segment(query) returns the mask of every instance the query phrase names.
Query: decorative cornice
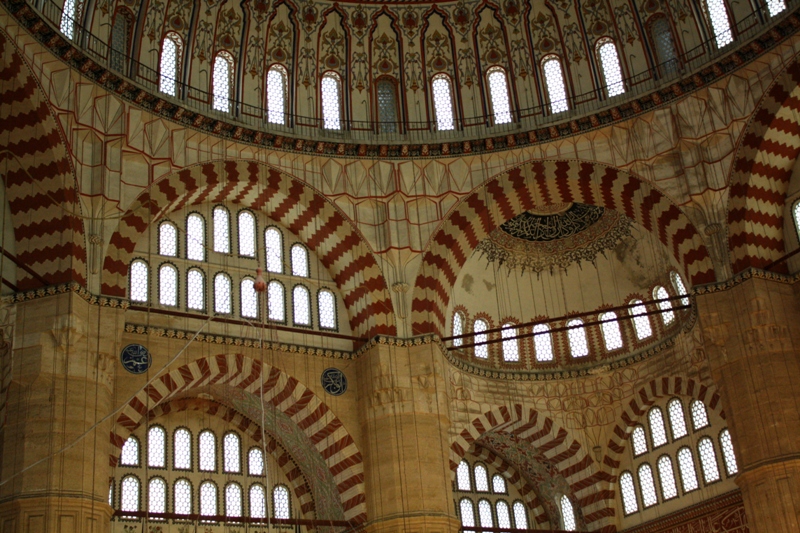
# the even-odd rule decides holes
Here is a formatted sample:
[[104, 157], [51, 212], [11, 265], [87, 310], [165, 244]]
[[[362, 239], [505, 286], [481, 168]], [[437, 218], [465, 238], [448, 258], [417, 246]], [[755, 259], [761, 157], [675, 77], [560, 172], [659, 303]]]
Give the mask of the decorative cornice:
[[767, 271], [752, 267], [745, 270], [725, 281], [711, 284], [699, 285], [693, 287], [692, 293], [695, 295], [700, 295], [729, 290], [751, 279], [760, 279], [782, 283], [790, 285], [800, 281], [800, 272], [793, 275], [789, 275]]
[[74, 293], [86, 301], [90, 304], [113, 308], [128, 309], [130, 303], [128, 300], [93, 294], [82, 285], [76, 282], [71, 282], [63, 284], [47, 286], [28, 291], [22, 291], [2, 298], [2, 302], [6, 304], [10, 304], [38, 299], [68, 293]]

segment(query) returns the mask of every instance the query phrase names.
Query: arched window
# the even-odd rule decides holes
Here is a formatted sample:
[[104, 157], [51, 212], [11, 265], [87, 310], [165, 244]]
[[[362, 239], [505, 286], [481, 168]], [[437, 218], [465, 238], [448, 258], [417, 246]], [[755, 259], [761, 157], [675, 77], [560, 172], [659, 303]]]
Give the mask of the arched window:
[[117, 11], [111, 31], [109, 58], [109, 67], [117, 72], [125, 74], [127, 69], [128, 46], [129, 26], [128, 19], [124, 11]]
[[285, 322], [285, 296], [284, 287], [280, 282], [273, 280], [268, 284], [267, 297], [268, 317], [270, 321]]
[[310, 293], [308, 289], [302, 285], [296, 285], [293, 289], [293, 321], [294, 325], [305, 326], [311, 326]]
[[[149, 513], [166, 513], [167, 487], [166, 481], [160, 477], [154, 477], [150, 479], [148, 486], [147, 503]], [[163, 518], [149, 517], [150, 520], [164, 520]]]
[[505, 501], [498, 500], [495, 505], [498, 526], [499, 528], [510, 529], [511, 527], [510, 511], [508, 505]]
[[309, 258], [307, 249], [302, 244], [294, 244], [291, 248], [291, 268], [293, 276], [305, 277], [309, 277]]
[[199, 500], [200, 506], [200, 515], [205, 516], [217, 516], [217, 487], [215, 483], [210, 481], [205, 481], [200, 484]]
[[192, 487], [190, 482], [186, 479], [177, 479], [174, 484], [173, 490], [174, 510], [175, 514], [182, 515], [188, 515], [192, 513]]
[[230, 482], [225, 486], [225, 515], [229, 517], [242, 517], [242, 487], [238, 483]]
[[560, 59], [556, 56], [547, 56], [542, 63], [542, 68], [544, 75], [550, 107], [550, 113], [555, 114], [569, 110], [565, 81]]
[[239, 212], [238, 217], [238, 251], [240, 256], [247, 257], [255, 257], [256, 252], [255, 235], [255, 216], [249, 211], [244, 210]]
[[631, 307], [629, 312], [633, 317], [634, 327], [638, 340], [643, 340], [653, 335], [649, 317], [646, 315], [647, 311], [642, 301], [643, 300], [633, 300], [629, 303], [634, 307]]
[[490, 104], [493, 115], [493, 124], [503, 124], [512, 122], [510, 98], [506, 72], [502, 67], [491, 67], [487, 73], [488, 87], [489, 85]]
[[164, 256], [177, 257], [178, 253], [178, 234], [177, 227], [172, 222], [164, 221], [159, 226], [159, 254]]
[[258, 318], [258, 297], [254, 287], [254, 279], [247, 277], [240, 282], [240, 294], [241, 316], [247, 318]]
[[474, 507], [472, 501], [464, 497], [460, 502], [460, 509], [462, 528], [463, 533], [475, 533], [474, 530], [468, 529], [475, 526], [475, 520]]
[[266, 267], [267, 272], [274, 273], [283, 273], [282, 252], [282, 234], [276, 227], [270, 227], [265, 230], [265, 245]]
[[728, 12], [724, 0], [706, 0], [707, 13], [711, 23], [717, 47], [722, 48], [733, 42], [733, 37]]
[[131, 435], [125, 442], [122, 448], [120, 456], [119, 465], [137, 467], [140, 465], [139, 452], [139, 442], [137, 438]]
[[178, 272], [174, 265], [168, 264], [163, 264], [159, 269], [159, 301], [162, 306], [178, 306], [177, 290], [178, 280]]
[[492, 510], [492, 507], [489, 501], [485, 499], [481, 499], [478, 503], [478, 510], [480, 522], [480, 526], [484, 528], [493, 528], [494, 526]]
[[264, 457], [261, 449], [254, 447], [248, 451], [248, 475], [253, 476], [262, 476], [264, 473]]
[[638, 512], [638, 504], [633, 477], [630, 472], [624, 472], [620, 477], [620, 489], [623, 505], [623, 511], [626, 516]]
[[683, 447], [678, 452], [677, 456], [682, 484], [684, 493], [686, 493], [695, 490], [699, 487], [692, 453], [689, 447]]
[[175, 430], [173, 438], [173, 446], [174, 450], [173, 459], [173, 467], [177, 470], [191, 470], [192, 466], [192, 440], [190, 431], [184, 428], [180, 428]]
[[621, 67], [617, 49], [615, 43], [610, 39], [604, 38], [599, 40], [596, 46], [597, 54], [602, 70], [603, 80], [604, 78], [607, 97], [613, 97], [625, 92]]
[[287, 72], [284, 66], [278, 64], [271, 66], [267, 74], [267, 119], [269, 123], [286, 125], [288, 93], [288, 77]]
[[266, 518], [266, 492], [263, 486], [259, 484], [254, 484], [250, 486], [249, 495], [249, 505], [250, 517], [255, 518]]
[[217, 54], [214, 61], [212, 87], [213, 99], [212, 107], [215, 110], [229, 113], [232, 108], [231, 104], [233, 83], [233, 58], [228, 52], [222, 51]]
[[710, 425], [705, 404], [698, 400], [693, 400], [691, 403], [691, 414], [693, 430], [697, 431]]
[[493, 493], [498, 494], [507, 494], [507, 491], [505, 479], [499, 474], [495, 474], [492, 478], [492, 489]]
[[232, 310], [231, 295], [232, 297], [232, 285], [230, 277], [224, 273], [216, 273], [214, 280], [214, 293], [215, 297], [214, 302], [214, 308], [216, 313], [223, 314], [230, 314]]
[[205, 225], [204, 220], [198, 213], [192, 213], [187, 218], [187, 259], [201, 261], [205, 261]]
[[574, 509], [572, 503], [566, 495], [562, 495], [560, 498], [560, 505], [563, 523], [562, 527], [568, 531], [576, 531], [576, 525], [574, 513]]
[[793, 207], [793, 215], [796, 232], [800, 241], [800, 201], [796, 201]]
[[178, 96], [177, 91], [181, 70], [181, 61], [183, 54], [183, 42], [180, 36], [173, 32], [166, 34], [162, 42], [161, 53], [159, 65], [159, 88], [160, 92], [174, 97]]
[[196, 268], [192, 268], [187, 271], [187, 308], [193, 310], [197, 310], [201, 311], [205, 310], [205, 280], [203, 271]]
[[631, 440], [633, 445], [633, 450], [634, 458], [648, 452], [648, 447], [644, 427], [639, 425], [634, 428], [631, 436]]
[[568, 338], [572, 357], [577, 358], [584, 357], [589, 354], [589, 349], [585, 329], [583, 325], [583, 321], [579, 319], [572, 319], [567, 322], [568, 332]]
[[668, 404], [668, 410], [669, 420], [672, 432], [673, 441], [680, 439], [688, 434], [682, 403], [679, 398], [673, 398]]
[[213, 243], [214, 251], [218, 253], [230, 254], [230, 215], [228, 209], [222, 206], [216, 206], [213, 211]]
[[647, 508], [657, 504], [658, 502], [652, 469], [650, 465], [645, 463], [638, 467], [638, 477], [642, 498], [643, 507]]
[[485, 466], [481, 464], [476, 464], [474, 467], [475, 489], [478, 492], [489, 492], [488, 475], [487, 470]]
[[546, 362], [553, 361], [554, 355], [549, 325], [543, 324], [538, 324], [533, 327], [536, 360], [539, 362]]
[[113, 478], [112, 478], [109, 483], [109, 489], [108, 502], [109, 506], [114, 507], [115, 500], [114, 495], [115, 497], [115, 483]]
[[147, 444], [148, 450], [148, 466], [154, 468], [166, 468], [166, 433], [163, 427], [159, 426], [152, 426], [148, 431], [148, 440]]
[[229, 432], [224, 435], [223, 442], [224, 472], [229, 473], [241, 473], [241, 440], [238, 434], [234, 432]]
[[773, 17], [781, 13], [786, 9], [786, 5], [784, 0], [767, 0], [767, 5], [770, 16]]
[[732, 476], [738, 473], [738, 467], [735, 456], [731, 436], [729, 430], [726, 428], [721, 431], [719, 438], [724, 462], [727, 475]]
[[503, 339], [503, 355], [504, 361], [511, 362], [519, 362], [519, 356], [518, 341], [515, 337], [517, 333], [516, 329], [512, 329], [515, 325], [511, 323], [508, 323], [503, 326], [502, 335]]
[[488, 339], [488, 335], [484, 332], [488, 329], [488, 325], [486, 321], [482, 319], [478, 319], [473, 322], [474, 342], [475, 343], [474, 352], [475, 356], [482, 359], [488, 359], [488, 346], [486, 343]]
[[335, 297], [333, 293], [326, 289], [321, 289], [318, 293], [318, 315], [319, 325], [321, 329], [337, 330], [337, 326]]
[[708, 484], [721, 480], [715, 450], [712, 439], [708, 437], [702, 437], [698, 444], [698, 454], [705, 483]]
[[662, 495], [662, 499], [666, 501], [678, 496], [672, 461], [668, 455], [664, 455], [659, 458], [657, 465]]
[[[453, 315], [453, 328], [452, 335], [455, 337], [459, 336], [463, 334], [464, 324], [464, 317], [463, 313], [459, 312], [455, 312]], [[453, 341], [453, 346], [461, 346], [464, 340], [460, 338], [454, 338]]]
[[78, 5], [76, 0], [65, 0], [63, 6], [62, 15], [60, 23], [60, 31], [66, 37], [71, 40], [74, 38], [74, 28], [79, 14]]
[[677, 50], [671, 27], [669, 21], [666, 16], [660, 15], [653, 18], [649, 27], [650, 35], [655, 51], [659, 69], [662, 76], [670, 76], [678, 71], [679, 65]]
[[122, 478], [121, 482], [120, 497], [120, 508], [122, 511], [137, 512], [140, 510], [140, 481], [135, 475], [129, 475]]
[[618, 321], [617, 320], [617, 315], [613, 312], [609, 311], [600, 315], [601, 327], [605, 344], [606, 350], [611, 351], [622, 348], [623, 344], [622, 336]]
[[273, 490], [273, 514], [275, 519], [289, 519], [291, 516], [289, 493], [288, 489], [282, 485], [277, 485]]
[[447, 74], [439, 73], [432, 77], [432, 91], [435, 117], [438, 131], [447, 131], [455, 129], [453, 96], [451, 79]]
[[383, 78], [377, 81], [376, 86], [378, 111], [379, 131], [383, 133], [396, 133], [398, 130], [398, 108], [396, 92], [396, 84], [394, 80]]
[[469, 464], [463, 459], [459, 464], [457, 468], [457, 486], [458, 490], [463, 491], [471, 491], [470, 471]]
[[339, 75], [333, 72], [328, 72], [323, 75], [321, 82], [321, 95], [323, 122], [324, 129], [335, 130], [341, 130], [342, 111], [341, 82]]
[[147, 302], [149, 298], [149, 283], [148, 279], [149, 275], [149, 269], [147, 263], [142, 260], [134, 260], [131, 264], [129, 277], [130, 283], [130, 300], [136, 302]]
[[205, 430], [199, 433], [199, 455], [199, 467], [200, 471], [212, 472], [216, 471], [216, 441], [214, 433], [208, 430]]
[[658, 306], [661, 311], [662, 322], [666, 325], [670, 325], [674, 320], [674, 313], [672, 310], [672, 305], [669, 294], [663, 286], [657, 286], [653, 292], [653, 298], [656, 300], [663, 300], [658, 302]]
[[657, 407], [653, 407], [648, 414], [648, 419], [650, 427], [651, 439], [654, 449], [667, 443], [667, 438], [663, 415], [661, 409]]
[[520, 501], [516, 501], [513, 505], [513, 510], [515, 525], [515, 529], [528, 529], [529, 526], [524, 504]]
[[676, 271], [672, 271], [670, 276], [673, 287], [678, 295], [683, 297], [680, 301], [682, 305], [689, 305], [688, 292], [681, 276]]

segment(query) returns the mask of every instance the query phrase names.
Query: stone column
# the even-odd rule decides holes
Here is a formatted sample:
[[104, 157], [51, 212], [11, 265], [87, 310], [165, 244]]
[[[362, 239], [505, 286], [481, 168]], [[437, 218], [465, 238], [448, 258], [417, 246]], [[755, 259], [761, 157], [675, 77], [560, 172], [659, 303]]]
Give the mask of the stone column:
[[720, 387], [740, 472], [735, 480], [742, 490], [750, 531], [756, 533], [787, 533], [800, 531], [800, 300], [791, 284], [759, 278], [751, 278], [726, 290], [698, 296], [699, 318], [708, 351], [708, 357], [713, 377]]
[[368, 532], [456, 532], [460, 525], [454, 510], [449, 459], [448, 432], [450, 425], [444, 355], [438, 345], [432, 343], [403, 347], [378, 344], [360, 358], [358, 370], [358, 398], [362, 432], [368, 439], [364, 451], [365, 479], [367, 494]]
[[11, 365], [11, 383], [7, 391], [6, 419], [2, 434], [2, 485], [0, 489], [0, 530], [4, 533], [101, 533], [109, 531], [112, 510], [108, 503], [109, 480], [111, 475], [109, 463], [111, 420], [88, 431], [113, 408], [113, 378], [117, 361], [116, 338], [122, 329], [123, 315], [121, 310], [90, 304], [73, 291], [16, 303], [11, 359], [2, 362]]

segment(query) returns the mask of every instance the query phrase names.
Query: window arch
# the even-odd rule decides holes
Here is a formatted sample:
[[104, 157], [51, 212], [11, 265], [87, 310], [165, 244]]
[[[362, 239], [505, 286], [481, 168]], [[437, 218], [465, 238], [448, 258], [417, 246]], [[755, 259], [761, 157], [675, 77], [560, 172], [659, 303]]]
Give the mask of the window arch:
[[653, 291], [653, 298], [656, 300], [663, 300], [663, 301], [658, 302], [658, 306], [661, 311], [661, 317], [662, 321], [665, 326], [672, 324], [675, 318], [674, 311], [672, 311], [672, 305], [669, 294], [663, 286], [657, 286]]
[[518, 529], [529, 529], [528, 519], [524, 504], [520, 501], [515, 501], [512, 507], [514, 516], [515, 528]]
[[159, 302], [161, 305], [174, 307], [178, 305], [178, 272], [176, 267], [168, 263], [160, 265], [159, 272]]
[[197, 268], [192, 268], [187, 271], [187, 308], [191, 310], [197, 310], [201, 311], [205, 310], [205, 276], [203, 271]]
[[700, 462], [704, 480], [706, 484], [713, 483], [720, 480], [721, 478], [717, 461], [716, 453], [713, 442], [710, 438], [706, 436], [700, 439], [698, 443], [698, 455]]
[[199, 433], [198, 442], [199, 471], [212, 472], [216, 472], [216, 438], [213, 432], [209, 430], [204, 430]]
[[560, 58], [554, 55], [544, 57], [542, 64], [542, 69], [544, 73], [545, 82], [550, 108], [550, 113], [555, 114], [567, 111], [569, 108], [567, 97], [565, 79]]
[[185, 428], [179, 428], [174, 431], [173, 438], [173, 468], [177, 470], [191, 470], [192, 466], [192, 439], [191, 432]]
[[626, 516], [638, 512], [638, 504], [634, 482], [632, 474], [626, 471], [621, 474], [620, 479], [620, 489], [623, 505], [623, 511]]
[[135, 475], [127, 475], [121, 479], [120, 496], [120, 508], [122, 511], [133, 512], [138, 512], [140, 509], [140, 481]]
[[474, 530], [467, 529], [475, 526], [475, 518], [474, 507], [472, 501], [466, 498], [462, 498], [459, 505], [462, 525], [462, 531], [465, 533], [475, 533]]
[[492, 478], [492, 489], [493, 493], [498, 494], [507, 494], [507, 490], [506, 483], [505, 479], [499, 474], [495, 474]]
[[712, 27], [717, 48], [722, 48], [733, 42], [733, 36], [727, 7], [724, 0], [706, 0], [706, 11]]
[[587, 356], [589, 352], [587, 339], [583, 321], [579, 319], [572, 319], [567, 322], [568, 332], [568, 338], [571, 354], [573, 358], [578, 358]]
[[494, 527], [493, 515], [492, 511], [492, 507], [489, 501], [485, 499], [480, 499], [478, 502], [478, 511], [480, 522], [480, 526], [483, 528], [490, 528]]
[[215, 58], [213, 69], [212, 90], [213, 96], [212, 109], [227, 113], [231, 112], [232, 108], [233, 70], [234, 61], [230, 53], [226, 51], [219, 51]]
[[720, 432], [719, 438], [726, 472], [729, 477], [738, 473], [738, 467], [735, 456], [731, 436], [729, 430], [726, 428]]
[[177, 257], [178, 253], [178, 232], [177, 227], [174, 223], [167, 221], [159, 223], [159, 254], [164, 256]]
[[631, 435], [631, 439], [633, 447], [633, 454], [635, 458], [643, 454], [647, 453], [648, 449], [647, 441], [644, 427], [638, 424], [633, 430]]
[[606, 350], [611, 351], [616, 350], [623, 347], [623, 340], [616, 313], [610, 311], [600, 315], [601, 327], [605, 344]]
[[683, 447], [678, 452], [677, 456], [681, 480], [684, 493], [690, 492], [699, 488], [693, 456], [689, 447]]
[[126, 74], [127, 69], [128, 47], [130, 30], [129, 32], [130, 25], [127, 12], [123, 10], [117, 10], [111, 31], [109, 55], [109, 64], [110, 68], [120, 73]]
[[152, 426], [148, 431], [147, 445], [148, 457], [148, 466], [152, 468], [166, 468], [166, 432], [162, 426]]
[[119, 463], [120, 465], [136, 467], [140, 466], [140, 444], [138, 439], [134, 436], [130, 436], [125, 442], [122, 448]]
[[216, 313], [223, 314], [230, 314], [232, 311], [232, 284], [230, 276], [224, 273], [217, 273], [214, 278], [214, 309]]
[[258, 304], [258, 296], [254, 287], [254, 278], [246, 277], [240, 281], [240, 298], [241, 316], [245, 318], [258, 318], [259, 305]]
[[282, 234], [275, 226], [266, 228], [265, 233], [265, 246], [266, 268], [267, 272], [279, 274], [283, 272], [282, 249]]
[[136, 259], [131, 263], [129, 279], [130, 288], [129, 291], [131, 301], [138, 302], [147, 302], [149, 299], [149, 268], [146, 262], [140, 259]]
[[500, 500], [495, 503], [495, 508], [497, 519], [497, 524], [499, 528], [511, 529], [511, 525], [510, 510], [508, 505], [504, 500]]
[[273, 514], [275, 519], [289, 519], [291, 516], [291, 512], [289, 494], [288, 488], [282, 485], [277, 485], [273, 490]]
[[249, 495], [249, 515], [253, 518], [266, 518], [266, 492], [264, 487], [259, 484], [254, 484], [250, 486]]
[[446, 74], [440, 73], [433, 76], [431, 84], [432, 90], [435, 117], [438, 131], [447, 131], [455, 129], [453, 92], [452, 87], [452, 79]]
[[341, 80], [340, 76], [334, 72], [326, 72], [322, 77], [320, 86], [323, 122], [323, 128], [331, 130], [341, 130], [342, 111]]
[[238, 434], [234, 432], [228, 432], [224, 435], [223, 442], [223, 454], [224, 466], [223, 471], [226, 473], [241, 473], [241, 440]]
[[496, 125], [499, 124], [504, 124], [512, 122], [510, 95], [506, 71], [502, 67], [494, 66], [487, 70], [487, 82], [488, 80], [490, 106], [493, 117], [492, 123]]
[[533, 327], [535, 355], [538, 362], [546, 362], [553, 361], [554, 357], [551, 334], [549, 326], [546, 324], [538, 324]]
[[213, 224], [213, 246], [214, 252], [227, 254], [230, 253], [230, 214], [227, 208], [223, 206], [216, 206], [213, 210], [213, 214], [212, 218]]
[[657, 504], [658, 502], [653, 474], [651, 466], [646, 463], [642, 463], [638, 469], [638, 477], [642, 498], [643, 507], [648, 508]]
[[300, 277], [310, 277], [309, 268], [309, 257], [308, 250], [301, 244], [297, 243], [292, 245], [290, 253], [292, 275]]
[[[147, 503], [147, 508], [149, 513], [167, 513], [167, 483], [162, 477], [151, 477], [148, 484]], [[163, 518], [149, 517], [150, 520], [164, 520]]]
[[256, 223], [254, 214], [247, 210], [243, 210], [238, 213], [238, 252], [240, 256], [254, 258], [256, 255], [256, 246], [255, 241], [256, 229]]
[[278, 281], [274, 280], [268, 283], [267, 296], [268, 317], [270, 321], [285, 322], [285, 291], [284, 286]]
[[180, 515], [187, 515], [192, 514], [192, 486], [190, 481], [184, 478], [182, 478], [175, 481], [173, 487], [174, 513]]
[[336, 330], [338, 326], [337, 324], [336, 301], [333, 292], [327, 289], [320, 289], [317, 294], [318, 306], [318, 315], [319, 325], [321, 329]]
[[308, 288], [302, 285], [295, 285], [292, 296], [293, 300], [293, 321], [294, 325], [305, 326], [312, 326], [310, 295]]
[[653, 449], [668, 443], [667, 442], [667, 438], [663, 415], [662, 410], [658, 407], [652, 407], [648, 414], [648, 419], [650, 427], [651, 438]]
[[459, 464], [457, 468], [456, 474], [457, 480], [457, 486], [458, 490], [465, 491], [471, 491], [470, 468], [468, 463], [463, 459]]
[[697, 431], [710, 425], [705, 404], [698, 400], [693, 400], [690, 406], [693, 430]]
[[260, 448], [252, 447], [248, 453], [248, 475], [253, 476], [260, 476], [264, 475], [264, 457], [263, 452]]
[[683, 407], [681, 400], [677, 398], [673, 398], [668, 403], [667, 407], [673, 442], [687, 435], [688, 433]]
[[229, 482], [225, 488], [225, 516], [236, 518], [242, 516], [242, 486], [235, 482]]
[[629, 313], [634, 317], [633, 319], [635, 332], [638, 340], [643, 340], [652, 336], [652, 329], [649, 317], [646, 308], [641, 300], [635, 299], [630, 302], [631, 307]]
[[199, 510], [201, 516], [215, 516], [218, 514], [217, 509], [217, 485], [211, 481], [205, 481], [200, 484], [199, 493]]
[[286, 69], [283, 65], [275, 64], [270, 67], [267, 74], [267, 122], [282, 125], [287, 125], [288, 75]]
[[515, 338], [517, 334], [517, 330], [513, 329], [515, 325], [512, 323], [508, 323], [503, 326], [502, 333], [503, 342], [502, 344], [504, 361], [509, 362], [519, 362], [519, 351], [518, 340]]
[[175, 97], [179, 96], [177, 91], [181, 75], [181, 62], [183, 55], [183, 40], [176, 32], [169, 32], [164, 37], [162, 41], [160, 61], [159, 62], [159, 88], [160, 92]]
[[398, 130], [398, 110], [397, 85], [396, 80], [387, 77], [383, 77], [378, 79], [376, 83], [377, 103], [377, 113], [379, 125], [379, 132], [384, 133], [396, 133]]
[[662, 496], [662, 500], [665, 501], [669, 500], [678, 496], [677, 488], [674, 473], [672, 459], [667, 455], [663, 455], [658, 459], [657, 466]]
[[192, 213], [187, 218], [186, 241], [187, 239], [186, 254], [188, 260], [205, 261], [205, 222], [202, 216], [197, 213]]
[[612, 97], [625, 93], [625, 88], [623, 80], [622, 70], [616, 45], [610, 38], [601, 38], [596, 45], [596, 51], [601, 67], [603, 79], [605, 83], [605, 89], [607, 97]]
[[572, 503], [566, 495], [562, 495], [560, 498], [560, 505], [562, 517], [563, 528], [568, 531], [576, 531], [576, 524], [574, 510]]
[[488, 475], [487, 469], [483, 464], [477, 463], [474, 467], [475, 490], [478, 492], [489, 492]]
[[[453, 315], [453, 325], [452, 336], [457, 337], [463, 334], [465, 318], [463, 313], [457, 310]], [[461, 346], [463, 343], [463, 338], [453, 338], [453, 346]]]
[[682, 296], [680, 301], [682, 305], [689, 305], [688, 291], [684, 283], [682, 278], [678, 272], [672, 271], [670, 276], [673, 287], [678, 295]]
[[679, 68], [679, 62], [677, 50], [673, 33], [668, 18], [661, 14], [653, 17], [649, 25], [649, 30], [650, 38], [654, 48], [659, 71], [662, 76], [669, 76], [677, 72]]
[[488, 323], [482, 319], [476, 319], [473, 324], [474, 342], [475, 343], [474, 352], [475, 356], [482, 359], [488, 359], [488, 346], [486, 343], [488, 340], [488, 336], [485, 332], [488, 328]]

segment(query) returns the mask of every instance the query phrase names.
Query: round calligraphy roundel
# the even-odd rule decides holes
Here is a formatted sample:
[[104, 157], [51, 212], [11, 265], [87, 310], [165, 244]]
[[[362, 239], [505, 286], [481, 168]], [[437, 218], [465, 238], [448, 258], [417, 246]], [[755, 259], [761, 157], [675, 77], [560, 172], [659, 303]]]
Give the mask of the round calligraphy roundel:
[[321, 384], [324, 390], [330, 395], [337, 396], [344, 394], [347, 389], [347, 379], [343, 372], [336, 368], [328, 368], [322, 372], [321, 379]]
[[151, 367], [152, 359], [150, 353], [145, 347], [139, 344], [130, 344], [122, 350], [120, 356], [121, 364], [129, 373], [136, 374], [141, 374], [147, 371]]

